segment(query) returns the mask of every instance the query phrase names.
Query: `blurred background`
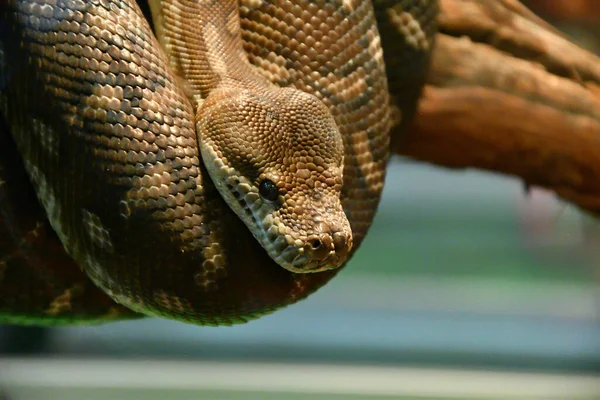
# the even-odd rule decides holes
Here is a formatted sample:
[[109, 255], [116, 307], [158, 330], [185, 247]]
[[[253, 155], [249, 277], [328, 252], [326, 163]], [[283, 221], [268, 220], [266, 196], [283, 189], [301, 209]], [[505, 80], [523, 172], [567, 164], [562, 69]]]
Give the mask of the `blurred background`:
[[[305, 301], [243, 326], [217, 328], [192, 326], [164, 320], [150, 319], [90, 327], [49, 329], [0, 327], [0, 388], [8, 399], [310, 399], [600, 399], [600, 224], [539, 188], [527, 190], [515, 179], [475, 171], [449, 171], [397, 158], [392, 162], [380, 211], [360, 251], [334, 280]], [[526, 2], [592, 50], [600, 53], [600, 15], [592, 13], [595, 1], [532, 1]]]
[[291, 394], [322, 398], [387, 395], [437, 399], [478, 398], [600, 399], [600, 311], [599, 270], [600, 226], [546, 192], [534, 188], [527, 195], [519, 181], [477, 172], [453, 172], [397, 159], [392, 164], [380, 212], [362, 248], [339, 276], [305, 301], [243, 326], [217, 328], [201, 327], [154, 319], [109, 324], [96, 327], [58, 328], [47, 330], [2, 330], [2, 343], [13, 358], [0, 359], [0, 382], [15, 399], [214, 398], [290, 398]]

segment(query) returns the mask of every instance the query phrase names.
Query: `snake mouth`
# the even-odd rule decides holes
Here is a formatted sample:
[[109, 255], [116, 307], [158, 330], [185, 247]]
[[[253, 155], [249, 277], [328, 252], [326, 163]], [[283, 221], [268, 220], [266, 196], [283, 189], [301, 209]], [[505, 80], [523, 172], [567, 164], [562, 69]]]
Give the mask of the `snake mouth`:
[[352, 246], [352, 241], [345, 243], [343, 248], [332, 244], [328, 247], [322, 248], [316, 251], [311, 245], [307, 244], [301, 247], [296, 244], [281, 245], [282, 239], [278, 237], [271, 240], [276, 247], [264, 246], [276, 262], [289, 271], [296, 273], [314, 273], [339, 268], [345, 261]]
[[294, 261], [294, 263], [297, 262], [302, 267], [291, 267], [299, 272], [320, 272], [328, 270], [337, 269], [341, 264], [344, 260], [339, 257], [334, 251], [331, 251], [329, 255], [325, 259], [321, 260], [312, 260], [310, 261], [303, 255], [298, 256]]
[[311, 257], [303, 251], [304, 249], [293, 246], [288, 246], [280, 255], [283, 261], [278, 263], [286, 269], [295, 273], [315, 273], [338, 268], [343, 260], [339, 258], [335, 251], [331, 251], [327, 257], [321, 260], [311, 259]]

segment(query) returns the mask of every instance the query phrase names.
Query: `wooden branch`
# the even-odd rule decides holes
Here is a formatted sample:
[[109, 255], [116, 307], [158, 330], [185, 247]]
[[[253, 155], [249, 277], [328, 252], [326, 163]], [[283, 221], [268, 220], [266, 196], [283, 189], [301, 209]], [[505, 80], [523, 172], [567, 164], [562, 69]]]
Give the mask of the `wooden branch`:
[[398, 144], [396, 151], [400, 154], [420, 160], [452, 168], [479, 168], [520, 177], [525, 183], [549, 188], [565, 199], [589, 211], [600, 213], [600, 59], [578, 47], [515, 0], [441, 0], [442, 13], [433, 62], [413, 126]]
[[567, 20], [582, 23], [596, 24], [600, 23], [600, 2], [597, 0], [554, 0], [550, 1], [546, 0], [527, 0], [527, 4], [541, 14], [557, 20]]

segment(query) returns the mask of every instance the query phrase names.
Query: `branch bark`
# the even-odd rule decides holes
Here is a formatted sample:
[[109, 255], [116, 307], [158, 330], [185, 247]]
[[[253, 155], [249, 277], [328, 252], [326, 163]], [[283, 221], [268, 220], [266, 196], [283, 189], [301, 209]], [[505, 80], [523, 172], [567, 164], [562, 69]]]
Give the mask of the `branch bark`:
[[596, 0], [555, 0], [551, 1], [545, 0], [526, 0], [526, 4], [538, 11], [539, 14], [558, 20], [565, 20], [587, 24], [596, 24], [600, 23], [600, 3]]
[[441, 0], [440, 32], [437, 36], [432, 65], [413, 125], [396, 147], [397, 153], [422, 161], [453, 168], [478, 168], [520, 177], [528, 185], [541, 186], [552, 190], [565, 199], [593, 213], [600, 213], [600, 59], [580, 48], [515, 0]]

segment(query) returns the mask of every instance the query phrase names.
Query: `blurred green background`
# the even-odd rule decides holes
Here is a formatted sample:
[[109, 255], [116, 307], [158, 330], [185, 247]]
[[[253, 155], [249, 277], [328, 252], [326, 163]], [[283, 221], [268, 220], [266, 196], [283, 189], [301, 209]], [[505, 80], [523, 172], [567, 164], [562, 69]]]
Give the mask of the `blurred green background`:
[[42, 330], [2, 330], [0, 342], [11, 356], [0, 360], [0, 385], [16, 399], [171, 398], [175, 399], [284, 398], [419, 398], [456, 399], [521, 398], [600, 399], [600, 358], [599, 267], [600, 229], [595, 221], [537, 188], [527, 193], [517, 180], [478, 172], [443, 170], [398, 159], [392, 163], [381, 207], [371, 231], [357, 255], [335, 279], [307, 300], [245, 325], [219, 328], [199, 327], [163, 320], [150, 319], [89, 327]]

